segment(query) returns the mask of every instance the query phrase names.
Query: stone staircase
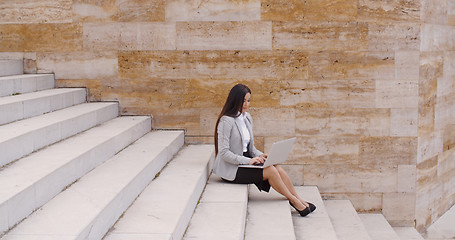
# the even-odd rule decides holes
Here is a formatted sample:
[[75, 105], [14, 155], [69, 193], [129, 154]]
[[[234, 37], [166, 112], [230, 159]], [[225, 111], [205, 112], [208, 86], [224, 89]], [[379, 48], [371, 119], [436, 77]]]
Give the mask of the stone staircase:
[[53, 74], [23, 75], [22, 61], [0, 61], [0, 240], [45, 240], [90, 239], [123, 240], [168, 239], [328, 239], [424, 239], [412, 228], [392, 228], [381, 214], [358, 214], [348, 200], [323, 200], [316, 186], [300, 186], [296, 188], [301, 196], [317, 205], [317, 210], [303, 219], [289, 205], [287, 200], [272, 190], [270, 194], [258, 192], [255, 186], [227, 184], [216, 176], [210, 176], [214, 157], [213, 145], [184, 145], [184, 131], [152, 130], [152, 119], [147, 116], [118, 116], [118, 102], [86, 103], [86, 90], [81, 88], [55, 89]]

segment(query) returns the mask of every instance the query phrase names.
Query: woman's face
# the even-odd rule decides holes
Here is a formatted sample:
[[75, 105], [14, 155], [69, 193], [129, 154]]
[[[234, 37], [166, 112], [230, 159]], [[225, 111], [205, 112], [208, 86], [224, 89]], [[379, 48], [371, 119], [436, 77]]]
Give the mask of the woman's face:
[[251, 95], [252, 94], [248, 93], [245, 96], [243, 105], [242, 109], [242, 113], [248, 112], [247, 111], [249, 107]]

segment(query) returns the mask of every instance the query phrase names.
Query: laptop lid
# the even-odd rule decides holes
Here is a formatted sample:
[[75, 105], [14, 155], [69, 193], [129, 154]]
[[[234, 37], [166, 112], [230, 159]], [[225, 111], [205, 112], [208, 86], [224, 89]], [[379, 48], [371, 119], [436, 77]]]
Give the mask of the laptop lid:
[[277, 164], [284, 162], [286, 160], [292, 149], [292, 147], [296, 139], [295, 137], [292, 138], [280, 141], [274, 143], [271, 148], [266, 161], [265, 161], [264, 165], [261, 166], [257, 165], [239, 165], [239, 167], [254, 168], [263, 168]]

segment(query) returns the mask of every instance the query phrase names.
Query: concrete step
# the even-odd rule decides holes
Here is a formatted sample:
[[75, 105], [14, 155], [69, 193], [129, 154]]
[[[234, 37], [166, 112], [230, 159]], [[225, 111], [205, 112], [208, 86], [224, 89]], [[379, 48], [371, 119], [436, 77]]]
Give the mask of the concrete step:
[[4, 97], [0, 98], [0, 112], [3, 112], [0, 116], [0, 125], [23, 119], [41, 115], [50, 112], [86, 102], [86, 90], [83, 88], [62, 88], [60, 89], [53, 89], [13, 96]]
[[22, 74], [24, 73], [23, 68], [23, 60], [0, 60], [0, 77], [2, 76], [17, 75]]
[[287, 199], [271, 188], [269, 193], [259, 191], [253, 184], [249, 189], [248, 212], [245, 234], [245, 240], [255, 240], [259, 239], [266, 240], [273, 240], [277, 239], [284, 240], [295, 240], [296, 238], [292, 219], [290, 206]]
[[444, 239], [455, 239], [455, 205], [454, 205], [435, 222], [427, 228], [426, 239], [437, 240]]
[[6, 76], [0, 77], [0, 97], [21, 94], [54, 88], [54, 74], [22, 74], [20, 75]]
[[322, 239], [327, 240], [337, 240], [336, 234], [332, 224], [329, 216], [325, 207], [318, 188], [314, 186], [298, 186], [295, 187], [298, 194], [306, 201], [311, 202], [316, 205], [317, 209], [313, 212], [305, 217], [301, 217], [295, 209], [291, 208], [293, 212], [292, 217], [295, 232], [297, 240], [318, 240]]
[[[43, 205], [59, 193], [66, 187], [84, 175], [151, 130], [151, 119], [147, 117], [120, 117], [112, 120], [92, 129], [48, 147], [19, 160], [13, 164], [6, 167], [0, 172], [0, 223], [0, 234], [11, 228], [35, 210]], [[68, 124], [65, 129], [72, 127]]]
[[214, 149], [213, 145], [190, 145], [183, 148], [173, 160], [167, 165], [156, 179], [152, 181], [136, 200], [113, 227], [111, 231], [105, 236], [104, 240], [113, 240], [126, 239], [130, 240], [147, 239], [181, 239], [197, 204], [208, 178], [209, 173], [211, 170], [209, 167], [214, 157]]
[[70, 187], [58, 195], [22, 222], [7, 234], [3, 239], [20, 239], [24, 240], [39, 239], [53, 240], [62, 239], [101, 239], [121, 215], [164, 166], [183, 145], [184, 139], [183, 131], [164, 131], [158, 132], [154, 131], [146, 135], [113, 157], [84, 176]]
[[388, 239], [389, 240], [400, 240], [399, 236], [396, 233], [388, 222], [382, 214], [359, 214], [359, 216], [371, 238], [371, 239], [376, 240]]
[[369, 235], [356, 211], [349, 200], [325, 200], [324, 203], [328, 214], [330, 218], [336, 234], [339, 240], [371, 240]]
[[424, 239], [418, 232], [414, 227], [393, 227], [394, 230], [401, 240], [424, 240]]
[[71, 107], [61, 110], [31, 118], [0, 126], [0, 158], [0, 167], [33, 152], [37, 150], [95, 126], [118, 116], [118, 103], [88, 103]]
[[244, 236], [248, 199], [248, 185], [244, 184], [232, 184], [224, 182], [219, 177], [212, 175], [209, 180], [206, 186], [199, 203], [192, 217], [187, 230], [183, 239], [186, 240], [198, 239], [200, 240], [204, 239], [209, 240], [213, 239], [226, 240], [243, 240]]

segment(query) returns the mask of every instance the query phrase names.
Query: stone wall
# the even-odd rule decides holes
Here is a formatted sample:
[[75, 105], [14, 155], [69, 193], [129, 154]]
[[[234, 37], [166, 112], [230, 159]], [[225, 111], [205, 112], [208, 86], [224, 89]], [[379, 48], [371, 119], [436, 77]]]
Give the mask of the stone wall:
[[421, 229], [435, 221], [438, 217], [452, 206], [455, 202], [455, 41], [455, 1], [434, 1], [424, 0], [422, 4], [421, 22], [420, 67], [419, 88], [418, 145], [417, 152], [416, 213], [417, 227]]
[[236, 83], [246, 83], [252, 90], [251, 113], [254, 119], [257, 148], [268, 150], [274, 141], [293, 136], [298, 139], [292, 155], [284, 167], [290, 172], [295, 184], [317, 185], [326, 198], [349, 198], [359, 211], [381, 211], [393, 225], [417, 225], [421, 231], [455, 202], [455, 93], [455, 41], [455, 0], [380, 0], [306, 0], [55, 0], [3, 0], [0, 5], [0, 57], [7, 58], [25, 57], [26, 72], [54, 72], [59, 87], [86, 86], [92, 101], [119, 100], [122, 114], [153, 114], [155, 128], [185, 128], [187, 143], [213, 142], [214, 123], [229, 90]]

